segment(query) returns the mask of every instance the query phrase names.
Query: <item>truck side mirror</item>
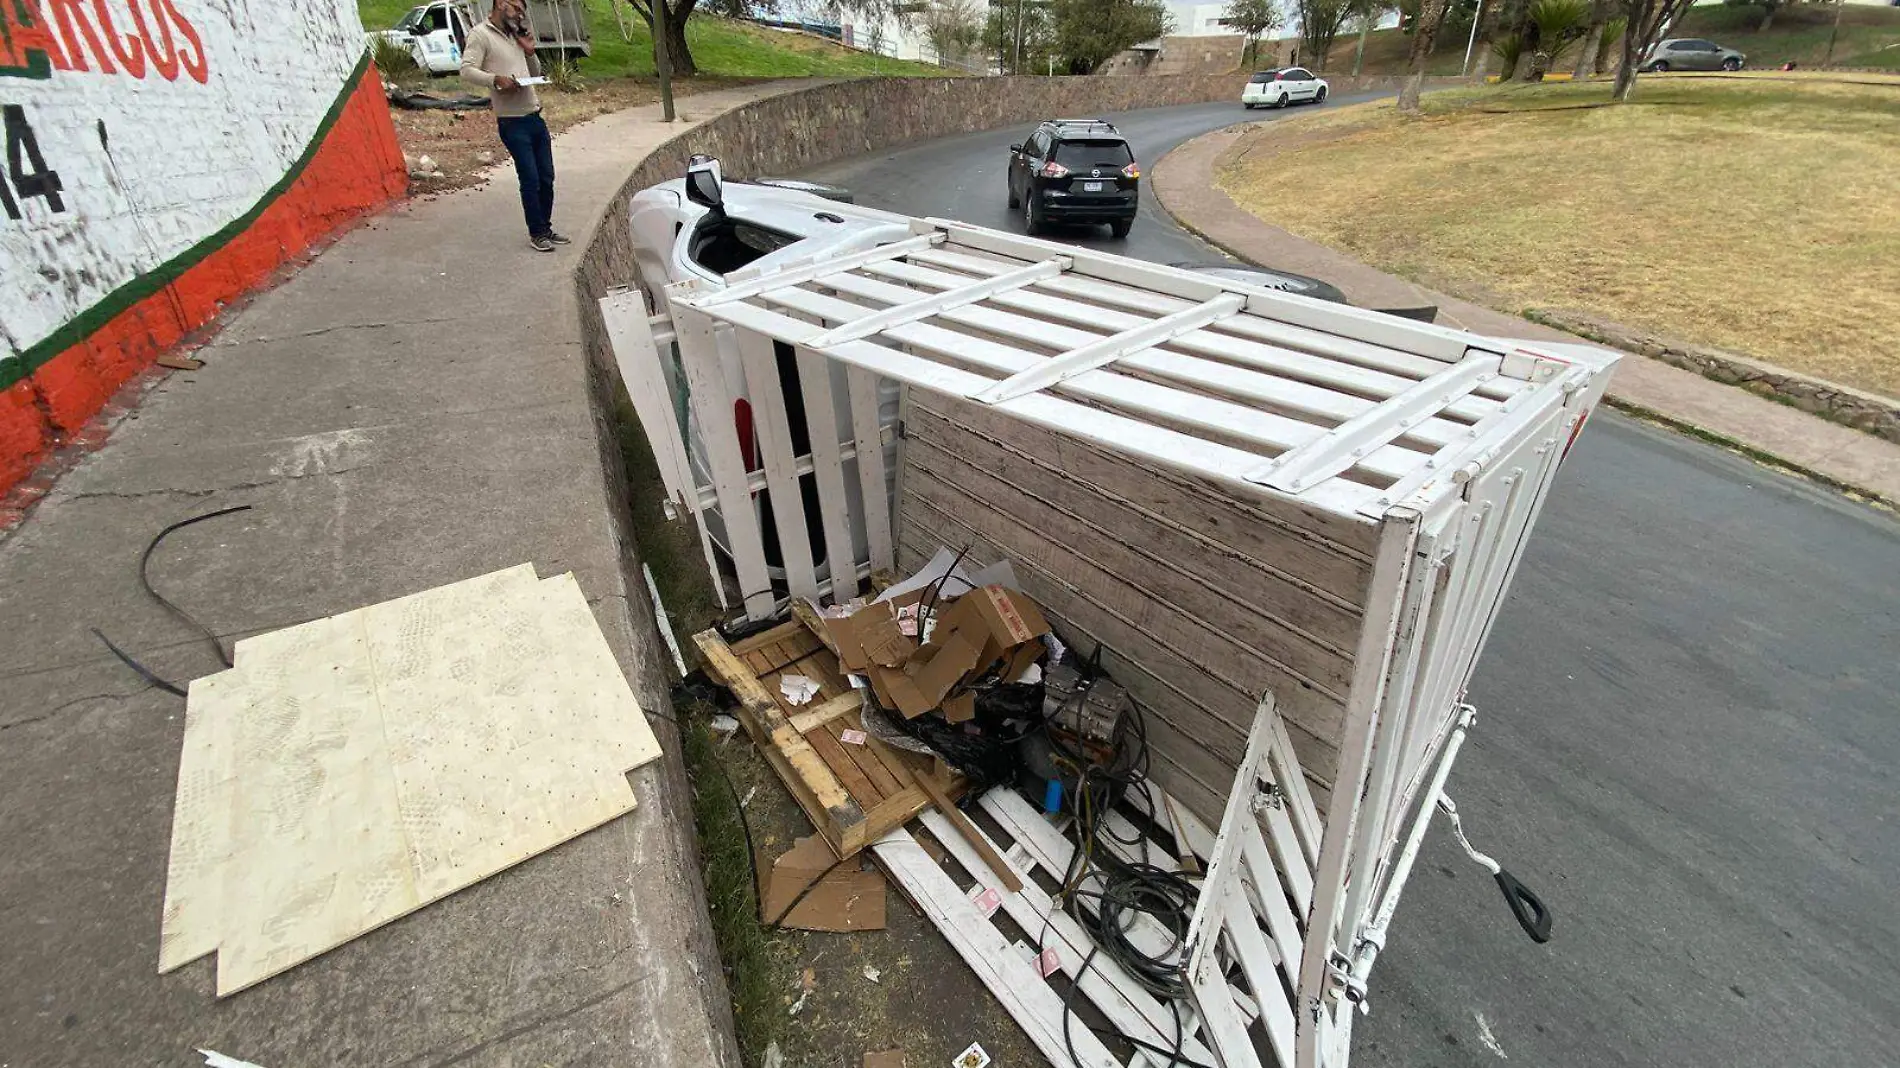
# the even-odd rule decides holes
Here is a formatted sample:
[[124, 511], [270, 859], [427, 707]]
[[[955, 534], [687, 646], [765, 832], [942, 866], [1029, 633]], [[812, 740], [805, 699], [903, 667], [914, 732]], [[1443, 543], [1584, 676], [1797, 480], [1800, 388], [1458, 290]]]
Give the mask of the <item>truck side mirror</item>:
[[694, 154], [689, 161], [686, 178], [686, 194], [689, 201], [717, 212], [723, 211], [723, 196], [721, 166], [716, 158], [702, 154]]

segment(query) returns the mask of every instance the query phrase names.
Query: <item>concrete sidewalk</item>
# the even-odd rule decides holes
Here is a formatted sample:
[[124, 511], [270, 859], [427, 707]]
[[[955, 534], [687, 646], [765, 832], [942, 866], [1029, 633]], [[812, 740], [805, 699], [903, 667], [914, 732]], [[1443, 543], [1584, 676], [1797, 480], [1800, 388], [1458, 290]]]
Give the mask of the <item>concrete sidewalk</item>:
[[[1427, 289], [1382, 272], [1344, 254], [1296, 236], [1245, 211], [1214, 185], [1216, 162], [1242, 136], [1243, 126], [1213, 132], [1182, 145], [1157, 163], [1152, 181], [1157, 198], [1180, 224], [1241, 259], [1326, 279], [1340, 288], [1357, 305], [1378, 306], [1438, 305], [1441, 323], [1494, 336], [1575, 341], [1583, 340], [1530, 321]], [[1668, 421], [1696, 429], [1773, 458], [1793, 468], [1893, 504], [1900, 504], [1900, 446], [1647, 357], [1627, 353], [1612, 381], [1611, 398]]]
[[[650, 606], [622, 577], [639, 564], [616, 536], [571, 272], [611, 196], [646, 152], [682, 129], [645, 107], [595, 120], [557, 138], [559, 225], [578, 242], [554, 256], [527, 249], [510, 167], [481, 188], [404, 205], [369, 222], [225, 323], [199, 372], [170, 375], [0, 543], [0, 842], [0, 937], [11, 977], [0, 992], [0, 1063], [35, 1065], [193, 1064], [199, 1046], [275, 1068], [327, 1065], [736, 1065], [729, 1002], [709, 933], [677, 736], [656, 720], [666, 758], [636, 773], [637, 812], [228, 1000], [215, 999], [210, 958], [162, 978], [155, 971], [183, 704], [141, 683], [88, 633], [97, 626], [165, 677], [182, 681], [220, 668], [207, 645], [142, 593], [137, 565], [148, 540], [168, 523], [236, 503], [254, 510], [181, 530], [152, 561], [155, 584], [229, 640], [532, 560], [542, 576], [573, 569], [646, 708], [669, 710]], [[699, 121], [783, 87], [762, 86], [682, 98], [681, 111]]]

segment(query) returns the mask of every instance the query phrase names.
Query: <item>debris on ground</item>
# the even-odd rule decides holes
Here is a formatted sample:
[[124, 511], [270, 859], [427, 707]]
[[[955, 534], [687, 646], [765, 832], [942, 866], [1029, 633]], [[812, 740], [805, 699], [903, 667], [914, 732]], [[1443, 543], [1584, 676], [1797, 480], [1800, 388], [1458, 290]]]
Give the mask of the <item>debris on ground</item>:
[[798, 840], [791, 849], [774, 861], [767, 880], [762, 905], [763, 919], [768, 925], [815, 931], [839, 932], [883, 929], [886, 925], [886, 881], [876, 870], [860, 870], [857, 864], [838, 860], [821, 837], [813, 835]]
[[990, 1057], [980, 1044], [974, 1042], [953, 1060], [951, 1068], [985, 1068], [992, 1063]]
[[861, 1068], [906, 1068], [904, 1052], [900, 1049], [894, 1049], [876, 1052], [866, 1052], [863, 1056], [861, 1063]]
[[439, 165], [430, 155], [413, 156], [405, 152], [404, 159], [408, 175], [412, 178], [439, 178], [444, 177], [444, 173]]
[[199, 1048], [197, 1052], [205, 1057], [206, 1068], [261, 1068], [261, 1066], [223, 1054], [214, 1050]]
[[489, 110], [490, 104], [488, 97], [478, 94], [464, 93], [446, 97], [424, 92], [408, 90], [392, 84], [386, 84], [385, 93], [391, 105], [402, 110], [480, 111]]
[[820, 686], [815, 680], [802, 675], [783, 675], [780, 679], [780, 690], [793, 706], [802, 706], [809, 703], [819, 692]]

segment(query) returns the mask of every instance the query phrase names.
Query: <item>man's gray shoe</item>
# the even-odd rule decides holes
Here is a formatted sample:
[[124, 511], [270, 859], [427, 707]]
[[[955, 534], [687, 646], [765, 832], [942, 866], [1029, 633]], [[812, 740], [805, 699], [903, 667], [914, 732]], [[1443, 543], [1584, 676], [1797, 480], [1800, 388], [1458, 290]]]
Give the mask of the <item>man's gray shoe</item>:
[[555, 245], [567, 245], [572, 243], [569, 238], [557, 232], [550, 230], [544, 237]]
[[538, 252], [553, 252], [555, 248], [554, 243], [548, 235], [535, 235], [530, 238], [530, 246]]

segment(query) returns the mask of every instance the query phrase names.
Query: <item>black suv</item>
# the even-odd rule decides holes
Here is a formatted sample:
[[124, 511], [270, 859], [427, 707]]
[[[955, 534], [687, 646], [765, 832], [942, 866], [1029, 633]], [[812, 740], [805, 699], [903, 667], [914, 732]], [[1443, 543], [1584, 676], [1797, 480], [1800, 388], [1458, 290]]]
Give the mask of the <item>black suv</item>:
[[1113, 125], [1101, 119], [1055, 119], [1042, 123], [1025, 143], [1012, 145], [1008, 177], [1008, 206], [1021, 209], [1027, 234], [1040, 234], [1048, 223], [1079, 222], [1108, 224], [1116, 238], [1126, 238], [1138, 211], [1140, 170], [1130, 147]]

